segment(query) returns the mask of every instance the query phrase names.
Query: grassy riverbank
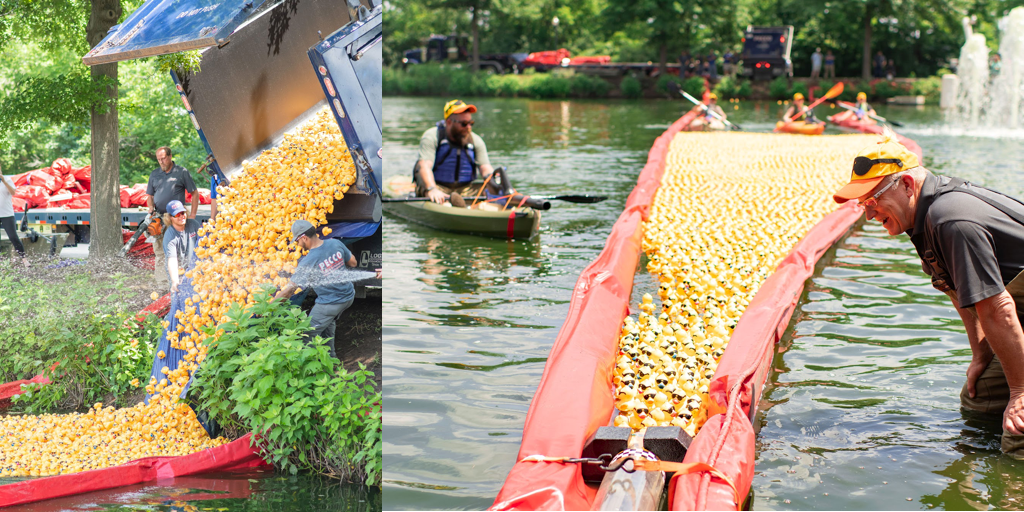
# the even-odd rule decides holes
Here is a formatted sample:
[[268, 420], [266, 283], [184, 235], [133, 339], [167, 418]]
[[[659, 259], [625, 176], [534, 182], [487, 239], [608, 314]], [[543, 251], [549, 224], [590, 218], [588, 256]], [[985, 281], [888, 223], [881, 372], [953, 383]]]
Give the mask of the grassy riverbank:
[[[599, 77], [577, 73], [569, 69], [560, 69], [545, 73], [536, 73], [530, 70], [518, 75], [506, 74], [473, 73], [458, 66], [427, 64], [403, 68], [395, 67], [383, 68], [384, 95], [425, 96], [526, 97], [540, 99], [575, 98], [662, 98], [673, 97], [667, 83], [675, 82], [692, 95], [699, 97], [708, 86], [722, 99], [780, 100], [791, 98], [796, 91], [808, 95], [812, 90], [819, 95], [833, 86], [836, 81], [826, 80], [813, 81], [805, 78], [786, 79], [779, 78], [770, 82], [754, 82], [745, 79], [724, 77], [716, 82], [705, 84], [705, 79], [698, 77], [683, 79], [673, 75], [663, 75], [655, 77], [627, 75], [623, 76]], [[929, 104], [937, 104], [941, 88], [941, 80], [939, 76], [920, 79], [875, 80], [841, 79], [847, 87], [840, 99], [852, 102], [860, 91], [867, 92], [870, 101], [879, 102], [895, 96], [914, 95], [924, 96]]]

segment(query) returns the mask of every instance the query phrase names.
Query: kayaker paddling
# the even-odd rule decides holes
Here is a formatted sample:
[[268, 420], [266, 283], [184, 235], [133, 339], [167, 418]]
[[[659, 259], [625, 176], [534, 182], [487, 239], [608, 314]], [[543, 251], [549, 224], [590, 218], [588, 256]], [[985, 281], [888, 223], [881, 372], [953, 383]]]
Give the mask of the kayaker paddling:
[[818, 120], [814, 115], [813, 109], [807, 108], [804, 103], [805, 99], [802, 93], [798, 92], [794, 94], [793, 102], [786, 111], [783, 116], [783, 122], [788, 123], [792, 123], [796, 121], [803, 121], [810, 124], [819, 124], [824, 125], [824, 122]]
[[415, 166], [414, 175], [417, 196], [426, 197], [437, 204], [443, 204], [455, 193], [463, 197], [476, 195], [479, 191], [479, 185], [474, 186], [473, 180], [479, 176], [485, 179], [489, 178], [493, 170], [488, 157], [486, 146], [482, 138], [472, 132], [473, 119], [472, 114], [477, 112], [476, 107], [456, 99], [446, 103], [444, 107], [444, 119], [423, 133], [420, 143], [419, 158]]
[[875, 111], [867, 101], [867, 95], [863, 92], [859, 92], [857, 96], [857, 101], [853, 110], [849, 110], [842, 112], [830, 117], [829, 120], [838, 124], [847, 121], [858, 120], [856, 121], [872, 124], [876, 124], [872, 117], [877, 115]]
[[983, 413], [1003, 413], [1002, 451], [1018, 459], [1024, 459], [1024, 334], [1019, 316], [1024, 312], [1024, 204], [1003, 194], [967, 183], [963, 179], [934, 175], [920, 165], [917, 156], [900, 143], [892, 131], [886, 127], [881, 143], [863, 149], [854, 161], [850, 183], [834, 194], [834, 200], [841, 203], [857, 198], [865, 207], [867, 219], [879, 219], [890, 235], [908, 234], [934, 287], [948, 295], [964, 324], [973, 355], [960, 396], [963, 408]]
[[[689, 131], [718, 130], [725, 130], [726, 127], [723, 121], [726, 119], [726, 115], [722, 108], [717, 104], [718, 96], [714, 93], [709, 93], [705, 102], [696, 105], [689, 111], [698, 115], [690, 124]], [[718, 114], [722, 120], [717, 119], [714, 114]]]

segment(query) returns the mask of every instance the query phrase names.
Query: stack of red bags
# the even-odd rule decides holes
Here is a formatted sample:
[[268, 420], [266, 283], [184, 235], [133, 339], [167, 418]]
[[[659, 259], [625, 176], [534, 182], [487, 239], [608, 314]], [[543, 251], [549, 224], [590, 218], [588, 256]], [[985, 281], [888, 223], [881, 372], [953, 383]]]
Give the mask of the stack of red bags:
[[[35, 170], [14, 176], [16, 192], [13, 202], [15, 211], [25, 212], [26, 207], [34, 208], [90, 209], [91, 165], [75, 169], [69, 159], [62, 158], [54, 161], [50, 167]], [[125, 208], [140, 206], [147, 206], [146, 184], [137, 184], [132, 187], [120, 185], [120, 207]], [[201, 204], [210, 204], [210, 193], [208, 189], [198, 189]], [[191, 196], [186, 194], [186, 203], [191, 202]]]

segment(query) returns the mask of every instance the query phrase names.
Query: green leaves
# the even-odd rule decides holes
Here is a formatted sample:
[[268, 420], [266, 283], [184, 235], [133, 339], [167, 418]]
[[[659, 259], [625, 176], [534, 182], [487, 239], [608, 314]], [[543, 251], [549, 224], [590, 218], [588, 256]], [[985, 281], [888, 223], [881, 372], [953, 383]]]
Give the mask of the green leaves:
[[228, 313], [229, 321], [207, 329], [209, 334], [221, 328], [225, 332], [208, 353], [194, 384], [202, 408], [207, 408], [223, 426], [259, 433], [261, 454], [279, 468], [294, 473], [303, 468], [344, 479], [379, 485], [380, 438], [365, 435], [367, 431], [380, 431], [380, 415], [371, 414], [375, 406], [379, 412], [380, 393], [373, 384], [371, 373], [364, 369], [349, 374], [340, 368], [322, 343], [306, 344], [300, 335], [310, 327], [306, 315], [285, 301], [270, 301], [272, 289], [263, 289], [257, 295], [257, 303], [244, 310], [234, 303]]

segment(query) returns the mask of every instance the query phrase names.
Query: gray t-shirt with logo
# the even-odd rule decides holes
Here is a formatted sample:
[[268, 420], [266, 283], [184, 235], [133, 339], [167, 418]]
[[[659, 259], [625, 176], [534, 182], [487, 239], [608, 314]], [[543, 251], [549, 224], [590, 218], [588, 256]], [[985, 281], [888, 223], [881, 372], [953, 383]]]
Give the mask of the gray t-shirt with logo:
[[190, 173], [179, 165], [175, 164], [170, 172], [165, 172], [159, 167], [151, 173], [145, 193], [154, 197], [154, 206], [160, 214], [166, 213], [167, 204], [173, 200], [179, 200], [183, 205], [186, 203], [185, 196], [186, 191], [192, 194], [196, 194], [196, 187]]
[[311, 250], [299, 263], [295, 273], [291, 280], [297, 286], [313, 289], [317, 295], [316, 304], [341, 304], [354, 299], [355, 293], [354, 286], [350, 280], [341, 280], [336, 277], [332, 279], [332, 274], [344, 272], [346, 268], [346, 262], [352, 257], [352, 253], [343, 243], [336, 239], [328, 239], [323, 241], [322, 245]]

